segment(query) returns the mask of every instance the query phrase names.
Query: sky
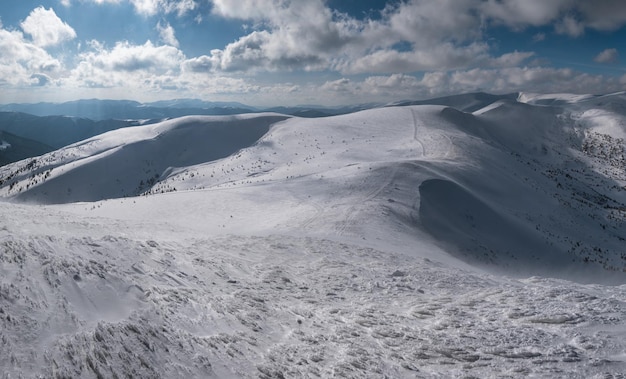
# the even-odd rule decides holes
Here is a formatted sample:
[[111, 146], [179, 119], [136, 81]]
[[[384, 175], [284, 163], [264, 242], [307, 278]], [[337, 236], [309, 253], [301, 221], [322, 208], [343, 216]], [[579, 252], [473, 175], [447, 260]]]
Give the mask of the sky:
[[626, 90], [626, 4], [625, 0], [185, 0], [10, 0], [0, 2], [0, 103], [49, 101], [58, 102], [88, 98], [137, 100], [143, 102], [180, 98], [195, 98], [211, 101], [235, 101], [258, 106], [289, 105], [340, 105], [422, 99], [478, 91], [493, 93], [530, 92], [553, 93], [558, 92], [602, 94]]

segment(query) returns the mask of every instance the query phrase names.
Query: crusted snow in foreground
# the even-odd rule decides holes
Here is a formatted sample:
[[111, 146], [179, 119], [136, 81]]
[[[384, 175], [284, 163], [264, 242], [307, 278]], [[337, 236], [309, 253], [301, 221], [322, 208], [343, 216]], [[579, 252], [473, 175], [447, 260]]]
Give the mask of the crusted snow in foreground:
[[[70, 216], [57, 210], [0, 204], [1, 211], [11, 215], [0, 226], [1, 265], [0, 310], [0, 364], [6, 377], [199, 377], [245, 377], [249, 378], [310, 377], [541, 377], [596, 378], [617, 377], [626, 371], [626, 286], [579, 285], [571, 282], [535, 277], [517, 280], [370, 247], [358, 243], [294, 235], [224, 236], [177, 239], [164, 228], [147, 240], [148, 230], [130, 230], [128, 224]], [[32, 230], [20, 220], [37, 218]]]

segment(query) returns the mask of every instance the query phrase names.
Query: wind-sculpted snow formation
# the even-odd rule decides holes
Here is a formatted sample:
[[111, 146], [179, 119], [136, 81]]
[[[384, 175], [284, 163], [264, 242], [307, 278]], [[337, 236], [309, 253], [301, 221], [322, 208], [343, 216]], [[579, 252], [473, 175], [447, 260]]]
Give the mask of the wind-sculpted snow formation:
[[109, 132], [41, 156], [0, 168], [0, 194], [9, 200], [0, 204], [4, 217], [0, 224], [0, 366], [9, 377], [286, 377], [521, 377], [620, 378], [626, 371], [626, 144], [626, 99], [623, 93], [604, 96], [538, 95], [457, 97], [437, 100], [438, 105], [408, 105], [374, 109], [342, 116], [308, 119], [272, 114], [189, 117]]

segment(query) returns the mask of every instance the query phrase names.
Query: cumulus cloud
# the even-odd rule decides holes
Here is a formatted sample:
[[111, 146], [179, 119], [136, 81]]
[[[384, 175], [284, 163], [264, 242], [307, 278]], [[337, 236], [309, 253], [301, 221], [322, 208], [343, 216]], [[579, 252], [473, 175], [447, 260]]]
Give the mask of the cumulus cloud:
[[427, 47], [437, 44], [442, 41], [454, 41], [459, 43], [479, 38], [482, 34], [481, 26], [483, 21], [475, 14], [476, 10], [472, 9], [476, 4], [476, 0], [449, 0], [433, 1], [412, 0], [396, 5], [388, 5], [383, 14], [383, 20], [373, 23], [367, 33], [393, 43], [397, 40], [404, 40], [419, 46]]
[[440, 69], [453, 69], [465, 67], [481, 59], [486, 59], [488, 50], [487, 44], [479, 43], [474, 43], [459, 49], [454, 45], [450, 43], [442, 43], [441, 45], [433, 47], [428, 50], [418, 50], [406, 52], [402, 52], [391, 49], [379, 50], [361, 57], [354, 58], [336, 65], [335, 68], [344, 73], [349, 74], [372, 73], [405, 72], [410, 72]]
[[520, 91], [529, 91], [547, 93], [558, 91], [576, 93], [606, 93], [620, 90], [620, 86], [614, 79], [605, 76], [582, 73], [568, 68], [560, 69], [541, 67], [513, 67], [494, 70], [477, 69], [455, 72], [450, 75], [450, 81], [447, 87], [450, 92], [464, 92], [471, 91], [477, 88], [496, 93]]
[[577, 10], [584, 16], [584, 20], [587, 27], [598, 30], [607, 31], [616, 30], [621, 27], [626, 23], [626, 8], [622, 0], [596, 0], [592, 1], [578, 0], [576, 3]]
[[138, 14], [143, 14], [149, 16], [157, 14], [159, 10], [159, 6], [161, 2], [160, 0], [130, 0]]
[[182, 16], [191, 11], [195, 10], [199, 5], [193, 0], [172, 0], [161, 3], [165, 13], [177, 13], [178, 16]]
[[622, 0], [596, 0], [592, 1], [582, 0], [553, 0], [549, 1], [539, 0], [488, 0], [481, 3], [478, 8], [486, 16], [494, 22], [517, 28], [523, 28], [529, 26], [542, 26], [554, 24], [556, 33], [566, 34], [575, 37], [582, 35], [586, 29], [602, 30], [606, 31], [618, 29], [626, 24], [626, 9]]
[[[227, 18], [253, 21], [253, 31], [222, 49], [213, 51], [204, 64], [210, 61], [212, 70], [232, 71], [292, 69], [313, 70], [333, 69], [345, 74], [408, 72], [443, 68], [448, 69], [468, 68], [485, 64], [496, 68], [520, 64], [533, 53], [527, 52], [513, 52], [497, 57], [491, 56], [491, 48], [484, 40], [484, 25], [495, 24], [517, 30], [528, 27], [553, 26], [557, 33], [578, 37], [587, 29], [608, 30], [626, 24], [626, 12], [620, 0], [600, 0], [596, 3], [583, 0], [448, 0], [434, 1], [412, 0], [389, 3], [376, 19], [358, 20], [330, 9], [327, 1], [319, 0], [213, 0], [212, 14]], [[545, 40], [545, 34], [537, 34], [534, 41]], [[409, 49], [397, 49], [399, 43]]]
[[20, 25], [23, 31], [27, 34], [31, 36], [35, 45], [43, 47], [56, 45], [63, 42], [74, 39], [77, 35], [73, 28], [59, 18], [52, 8], [48, 10], [43, 7], [37, 7], [30, 14]]
[[585, 29], [585, 25], [581, 22], [576, 19], [572, 16], [566, 16], [555, 25], [555, 31], [560, 34], [568, 35], [572, 37], [578, 37], [584, 34]]
[[288, 3], [283, 0], [274, 1], [260, 0], [240, 0], [236, 1], [232, 0], [213, 0], [213, 13], [227, 18], [254, 19], [273, 18], [273, 16], [278, 15], [279, 10], [286, 7]]
[[481, 91], [496, 93], [508, 93], [520, 91], [528, 91], [544, 93], [559, 91], [577, 93], [604, 93], [618, 91], [626, 81], [626, 74], [622, 78], [622, 83], [604, 76], [587, 74], [568, 69], [560, 69], [536, 67], [510, 67], [495, 69], [479, 69], [461, 70], [449, 72], [437, 71], [426, 73], [421, 76], [401, 74], [370, 76], [360, 81], [356, 81], [345, 78], [325, 83], [319, 87], [320, 99], [330, 99], [349, 96], [356, 101], [379, 101], [383, 99], [390, 101], [405, 99], [418, 99], [462, 93]]
[[[61, 62], [53, 57], [44, 49], [25, 39], [23, 33], [16, 31], [11, 31], [0, 28], [0, 64], [0, 86], [16, 86], [14, 87], [28, 86], [34, 83], [41, 83], [40, 78], [44, 76], [48, 77], [55, 76], [61, 71], [62, 66]], [[46, 84], [50, 81], [46, 79]]]
[[152, 16], [161, 13], [169, 14], [170, 13], [176, 13], [181, 16], [193, 10], [197, 7], [196, 1], [192, 0], [129, 0], [134, 7], [137, 13], [147, 16]]
[[163, 25], [159, 22], [156, 27], [162, 41], [167, 44], [175, 47], [179, 47], [179, 42], [175, 36], [175, 30], [168, 22]]
[[606, 49], [597, 55], [594, 59], [595, 62], [600, 63], [615, 63], [618, 61], [618, 57], [619, 55], [617, 49], [613, 48], [609, 48], [611, 49]]
[[[472, 55], [484, 55], [485, 45], [478, 43], [460, 44], [468, 41], [467, 28], [479, 28], [480, 21], [469, 15], [450, 12], [451, 18], [432, 20], [431, 14], [435, 15], [439, 10], [436, 4], [446, 4], [452, 11], [459, 2], [449, 0], [441, 2], [424, 4], [419, 9], [412, 3], [405, 3], [384, 9], [384, 20], [362, 22], [331, 10], [323, 0], [266, 1], [262, 0], [213, 0], [213, 13], [223, 17], [254, 21], [260, 28], [219, 50], [213, 51], [211, 55], [212, 67], [217, 70], [229, 71], [293, 69], [312, 70], [335, 69], [345, 73], [411, 71], [443, 66], [453, 68], [465, 65], [472, 60]], [[392, 45], [403, 42], [412, 46], [411, 51], [398, 52]]]
[[328, 81], [324, 83], [321, 87], [324, 91], [341, 92], [349, 92], [353, 90], [353, 88], [351, 80], [347, 78], [342, 78], [332, 81]]
[[79, 55], [81, 62], [85, 62], [94, 67], [111, 72], [135, 72], [166, 73], [178, 70], [181, 63], [184, 59], [184, 54], [178, 49], [172, 46], [155, 46], [150, 40], [142, 45], [135, 45], [125, 42], [118, 42], [113, 49], [109, 50], [104, 49], [100, 43], [92, 43], [96, 50]]
[[157, 46], [148, 41], [142, 45], [136, 45], [125, 41], [116, 43], [114, 47], [109, 49], [96, 40], [88, 43], [91, 49], [78, 55], [78, 62], [66, 77], [62, 79], [64, 85], [74, 88], [124, 88], [143, 89], [155, 87], [158, 82], [162, 82], [168, 78], [175, 78], [180, 75], [180, 65], [185, 59], [184, 54], [177, 48], [169, 45]]
[[529, 25], [536, 26], [541, 26], [547, 24], [558, 17], [560, 13], [572, 5], [575, 1], [567, 0], [553, 0], [549, 1], [541, 0], [526, 0], [522, 1], [516, 0], [487, 0], [478, 7], [485, 15], [499, 23], [514, 27], [525, 27]]
[[[164, 14], [175, 13], [179, 16], [182, 16], [198, 7], [196, 0], [80, 0], [83, 1], [90, 1], [97, 4], [117, 4], [128, 1], [132, 5], [137, 13], [144, 16], [153, 16], [161, 13]], [[61, 0], [62, 2], [66, 2], [69, 4], [70, 0]]]
[[534, 52], [523, 52], [513, 51], [515, 52], [503, 54], [502, 56], [490, 59], [488, 65], [492, 67], [509, 67], [518, 66], [531, 57], [534, 56]]
[[[188, 72], [199, 73], [207, 73], [212, 70], [215, 63], [215, 59], [209, 56], [203, 55], [203, 56], [191, 58], [182, 63], [182, 69]], [[214, 54], [218, 54], [217, 50]]]
[[119, 89], [126, 90], [120, 96], [128, 97], [132, 93], [144, 97], [169, 91], [177, 91], [177, 97], [185, 93], [191, 96], [208, 96], [212, 94], [238, 94], [242, 96], [260, 91], [260, 86], [248, 82], [243, 79], [210, 74], [205, 70], [199, 69], [202, 60], [197, 58], [187, 59], [181, 50], [171, 45], [158, 46], [149, 41], [141, 45], [137, 45], [126, 42], [119, 42], [111, 49], [97, 41], [89, 41], [90, 51], [81, 54], [77, 65], [68, 76], [62, 79], [63, 84], [71, 88], [81, 88], [85, 90], [106, 89], [112, 93]]

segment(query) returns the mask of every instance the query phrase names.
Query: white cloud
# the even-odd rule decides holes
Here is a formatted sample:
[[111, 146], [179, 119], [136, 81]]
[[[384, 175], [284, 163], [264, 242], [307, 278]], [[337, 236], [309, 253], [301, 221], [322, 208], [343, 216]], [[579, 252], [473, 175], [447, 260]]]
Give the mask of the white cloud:
[[341, 62], [335, 66], [339, 71], [348, 74], [373, 73], [406, 72], [425, 71], [439, 69], [451, 69], [462, 68], [470, 65], [478, 59], [486, 59], [488, 49], [487, 45], [480, 43], [474, 43], [464, 47], [458, 47], [450, 43], [442, 43], [441, 45], [433, 47], [429, 49], [402, 52], [390, 49], [379, 50], [359, 58], [359, 57], [354, 58], [346, 62]]
[[[325, 0], [212, 0], [214, 14], [222, 17], [253, 21], [253, 30], [235, 42], [215, 51], [208, 57], [214, 70], [235, 71], [292, 69], [311, 70], [335, 69], [344, 74], [365, 73], [411, 72], [423, 70], [468, 68], [482, 64], [494, 67], [512, 66], [523, 63], [533, 53], [529, 52], [513, 52], [497, 57], [492, 57], [491, 48], [483, 40], [485, 27], [494, 23], [517, 31], [526, 27], [553, 26], [557, 33], [578, 37], [588, 29], [609, 29], [626, 24], [626, 7], [620, 6], [622, 0], [598, 0], [598, 7], [585, 0], [444, 0], [436, 1], [410, 0], [389, 3], [381, 13], [381, 19], [358, 20], [331, 10]], [[535, 35], [534, 42], [545, 40], [545, 33]], [[397, 49], [398, 44], [409, 48]]]
[[602, 63], [617, 63], [619, 54], [616, 48], [610, 48], [610, 49], [606, 49], [597, 55], [594, 59], [595, 62]]
[[[182, 63], [182, 69], [188, 72], [201, 73], [207, 73], [211, 71], [216, 63], [217, 63], [215, 58], [204, 55], [203, 56], [191, 58]], [[215, 54], [219, 54], [216, 51]]]
[[398, 74], [383, 76], [370, 76], [359, 82], [345, 78], [324, 83], [316, 91], [320, 93], [320, 99], [349, 98], [354, 102], [375, 101], [382, 101], [390, 102], [405, 99], [421, 99], [446, 95], [482, 91], [493, 93], [509, 93], [519, 91], [527, 91], [545, 93], [563, 92], [580, 93], [607, 93], [621, 90], [626, 80], [626, 74], [621, 79], [621, 83], [609, 77], [578, 72], [570, 69], [559, 69], [535, 67], [512, 67], [496, 69], [474, 69], [449, 72], [435, 71], [426, 73], [420, 77], [412, 75]]
[[578, 72], [568, 68], [560, 69], [537, 67], [514, 67], [493, 70], [479, 69], [455, 72], [450, 75], [450, 81], [446, 89], [452, 92], [461, 92], [474, 91], [478, 89], [496, 93], [520, 91], [530, 91], [543, 93], [558, 92], [587, 93], [605, 93], [619, 90], [619, 85], [609, 77]]
[[626, 9], [623, 0], [553, 0], [549, 1], [541, 0], [488, 0], [478, 7], [490, 20], [515, 28], [523, 28], [529, 26], [539, 26], [554, 25], [556, 33], [577, 37], [583, 34], [586, 29], [591, 29], [607, 31], [618, 29], [626, 24]]
[[130, 0], [134, 7], [137, 13], [142, 14], [147, 16], [151, 16], [157, 14], [159, 10], [159, 6], [162, 0]]
[[555, 31], [560, 34], [568, 35], [572, 37], [578, 37], [584, 34], [585, 29], [585, 25], [577, 20], [572, 16], [566, 16], [555, 25]]
[[[454, 68], [461, 67], [474, 60], [472, 56], [485, 54], [486, 45], [479, 43], [467, 43], [472, 37], [480, 35], [480, 21], [472, 16], [457, 12], [458, 4], [470, 2], [474, 0], [448, 0], [435, 3], [403, 3], [395, 7], [388, 7], [384, 12], [384, 20], [361, 22], [333, 11], [321, 0], [281, 0], [277, 1], [251, 0], [238, 1], [230, 0], [213, 0], [213, 13], [224, 17], [251, 20], [262, 27], [219, 50], [212, 52], [211, 57], [212, 67], [217, 70], [231, 71], [293, 69], [311, 70], [336, 69], [345, 73], [411, 71], [444, 67]], [[412, 47], [412, 51], [397, 51], [392, 45], [407, 41]], [[449, 7], [447, 14], [454, 17], [440, 18], [439, 3]], [[473, 27], [476, 32], [468, 33]]]
[[165, 25], [163, 25], [159, 22], [156, 27], [159, 33], [160, 37], [163, 42], [167, 44], [175, 47], [179, 47], [179, 42], [176, 38], [174, 29], [169, 23], [165, 23]]
[[73, 28], [59, 18], [52, 8], [48, 10], [43, 7], [37, 7], [30, 14], [20, 25], [23, 31], [31, 36], [35, 45], [43, 47], [56, 45], [63, 42], [76, 38], [76, 33]]
[[11, 86], [19, 87], [28, 86], [42, 81], [37, 78], [57, 76], [61, 70], [62, 66], [61, 62], [53, 57], [41, 47], [25, 40], [24, 35], [18, 31], [10, 31], [0, 28], [0, 58], [0, 87]]
[[71, 0], [60, 0], [61, 5], [65, 7], [70, 7], [71, 5]]
[[385, 11], [383, 20], [372, 25], [370, 33], [374, 36], [378, 36], [387, 39], [408, 41], [419, 47], [428, 47], [436, 45], [443, 41], [465, 42], [479, 38], [482, 34], [481, 26], [482, 22], [481, 18], [471, 11], [476, 4], [476, 0], [447, 0], [433, 1], [411, 0], [407, 2], [403, 2], [396, 6], [388, 6]]
[[95, 43], [91, 43], [97, 50], [79, 55], [80, 62], [87, 63], [93, 67], [110, 72], [130, 72], [169, 73], [178, 71], [181, 64], [185, 58], [183, 53], [175, 47], [171, 46], [155, 46], [148, 40], [144, 45], [134, 45], [127, 42], [118, 42], [113, 49], [109, 50], [104, 49], [101, 44]]
[[347, 78], [342, 78], [332, 81], [328, 81], [324, 83], [321, 87], [323, 90], [335, 92], [350, 92], [353, 90], [353, 86], [351, 80]]
[[626, 24], [626, 6], [622, 0], [595, 0], [593, 1], [580, 0], [576, 1], [578, 9], [583, 15], [587, 27], [598, 30], [607, 31], [616, 30]]
[[167, 14], [172, 13], [176, 13], [181, 16], [197, 8], [197, 4], [195, 0], [129, 0], [134, 7], [137, 13], [146, 16], [153, 16], [159, 13], [163, 13]]
[[227, 18], [250, 19], [270, 19], [279, 13], [279, 10], [288, 6], [287, 2], [283, 0], [274, 1], [260, 0], [212, 0], [213, 6], [213, 13]]
[[141, 45], [132, 44], [128, 42], [119, 42], [110, 49], [98, 41], [88, 41], [90, 50], [79, 55], [77, 64], [66, 77], [61, 79], [62, 85], [68, 88], [80, 89], [82, 95], [106, 89], [107, 93], [113, 93], [120, 97], [127, 98], [135, 95], [141, 98], [158, 97], [172, 97], [167, 92], [176, 91], [176, 97], [185, 94], [196, 97], [209, 96], [213, 94], [239, 94], [243, 96], [261, 91], [261, 87], [241, 79], [217, 75], [202, 69], [203, 57], [187, 59], [181, 50], [171, 45], [158, 46], [149, 41]]
[[[166, 14], [175, 13], [179, 16], [182, 16], [191, 11], [195, 10], [198, 6], [196, 0], [80, 0], [83, 1], [90, 1], [99, 4], [118, 4], [124, 1], [128, 1], [128, 3], [132, 4], [136, 12], [137, 13], [144, 16], [153, 16], [161, 13]], [[70, 0], [60, 0], [63, 2], [70, 2]]]
[[182, 16], [187, 13], [196, 9], [198, 5], [195, 0], [172, 0], [161, 3], [165, 13], [177, 13], [178, 16]]
[[511, 53], [506, 53], [499, 57], [490, 59], [489, 66], [494, 67], [509, 67], [518, 66], [531, 57], [534, 56], [534, 52], [521, 52], [515, 51]]
[[558, 17], [560, 13], [573, 5], [576, 2], [572, 0], [525, 0], [521, 1], [517, 0], [489, 0], [477, 6], [485, 15], [499, 23], [514, 27], [539, 26], [546, 25]]

